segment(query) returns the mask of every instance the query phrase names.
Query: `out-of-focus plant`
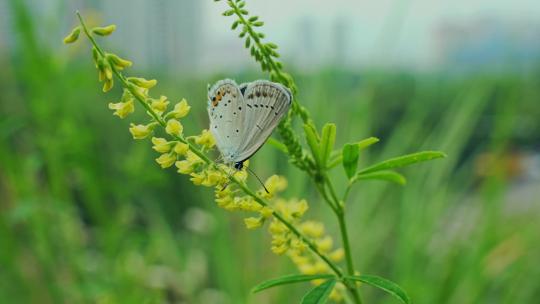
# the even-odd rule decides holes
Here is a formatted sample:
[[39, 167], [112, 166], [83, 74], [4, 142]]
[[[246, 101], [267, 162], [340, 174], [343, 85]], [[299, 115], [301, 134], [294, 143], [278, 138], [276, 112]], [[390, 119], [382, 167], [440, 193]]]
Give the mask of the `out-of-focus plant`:
[[[269, 221], [268, 229], [272, 236], [271, 250], [276, 254], [288, 256], [298, 267], [300, 274], [289, 275], [264, 282], [254, 287], [253, 291], [257, 292], [271, 287], [298, 282], [311, 281], [315, 286], [302, 298], [302, 303], [324, 303], [330, 298], [336, 301], [346, 299], [355, 303], [362, 303], [359, 291], [360, 282], [377, 287], [389, 293], [404, 303], [410, 303], [409, 296], [396, 284], [380, 277], [362, 274], [354, 267], [345, 218], [347, 196], [355, 183], [365, 180], [382, 180], [404, 185], [406, 179], [394, 169], [420, 162], [443, 157], [444, 153], [436, 151], [426, 151], [397, 157], [363, 168], [358, 169], [358, 160], [362, 150], [377, 142], [377, 138], [370, 138], [347, 144], [335, 150], [336, 124], [326, 123], [319, 132], [307, 109], [294, 97], [291, 110], [277, 128], [283, 141], [272, 140], [272, 144], [284, 152], [292, 164], [304, 171], [313, 181], [322, 199], [336, 216], [340, 228], [342, 248], [334, 248], [332, 237], [326, 234], [323, 223], [303, 219], [309, 205], [305, 199], [285, 199], [276, 195], [287, 187], [287, 181], [284, 177], [273, 175], [263, 184], [268, 191], [261, 189], [256, 191], [247, 186], [245, 169], [239, 171], [213, 161], [209, 155], [215, 144], [213, 137], [207, 129], [196, 135], [185, 135], [181, 120], [186, 118], [191, 109], [185, 98], [178, 102], [170, 109], [170, 101], [166, 96], [152, 97], [150, 90], [157, 84], [156, 80], [125, 76], [122, 71], [133, 64], [129, 61], [102, 49], [96, 40], [96, 36], [108, 36], [114, 32], [115, 25], [88, 29], [81, 15], [77, 13], [80, 23], [64, 40], [64, 44], [77, 42], [82, 31], [91, 42], [93, 59], [105, 93], [113, 88], [115, 78], [124, 89], [120, 101], [108, 104], [113, 114], [122, 119], [126, 118], [140, 106], [148, 115], [148, 121], [130, 124], [129, 130], [134, 139], [151, 139], [154, 150], [160, 154], [155, 161], [163, 168], [176, 167], [179, 174], [189, 175], [193, 184], [215, 188], [216, 203], [225, 210], [249, 212], [254, 215], [243, 219], [248, 230], [260, 227]], [[286, 86], [296, 95], [297, 87], [292, 76], [283, 70], [276, 44], [264, 41], [264, 34], [257, 30], [263, 25], [258, 16], [251, 16], [245, 7], [245, 1], [229, 1], [224, 16], [236, 16], [231, 29], [240, 29], [240, 35], [251, 55], [269, 75], [270, 79]], [[327, 172], [341, 165], [349, 181], [344, 193], [339, 196]], [[293, 130], [292, 125], [296, 116], [301, 119], [306, 145], [302, 145], [300, 138]], [[345, 259], [345, 268], [339, 265]]]

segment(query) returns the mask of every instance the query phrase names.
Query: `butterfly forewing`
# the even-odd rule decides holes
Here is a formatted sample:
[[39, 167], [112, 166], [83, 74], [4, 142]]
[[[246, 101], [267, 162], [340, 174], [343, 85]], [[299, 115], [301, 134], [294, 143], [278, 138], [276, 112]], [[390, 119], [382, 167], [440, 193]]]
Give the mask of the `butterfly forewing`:
[[243, 126], [245, 130], [242, 134], [242, 139], [240, 144], [234, 155], [234, 162], [240, 162], [246, 160], [254, 154], [265, 142], [284, 115], [288, 110], [291, 103], [291, 95], [287, 88], [279, 84], [263, 80], [259, 80], [248, 84], [243, 92], [243, 96], [246, 110]]
[[242, 143], [245, 135], [244, 124], [246, 113], [243, 97], [239, 87], [233, 80], [227, 79], [218, 82], [208, 91], [208, 112], [210, 119], [210, 129], [216, 140], [216, 143], [226, 161], [233, 161], [234, 154]]

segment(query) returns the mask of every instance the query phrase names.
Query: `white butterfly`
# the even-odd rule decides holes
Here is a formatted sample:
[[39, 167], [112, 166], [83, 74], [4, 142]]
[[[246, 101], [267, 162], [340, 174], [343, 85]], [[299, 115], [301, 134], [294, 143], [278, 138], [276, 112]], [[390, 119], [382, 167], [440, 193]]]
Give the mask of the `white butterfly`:
[[259, 80], [249, 83], [238, 85], [231, 79], [225, 79], [219, 81], [208, 90], [208, 111], [210, 119], [210, 129], [215, 138], [217, 146], [220, 151], [225, 162], [231, 164], [237, 169], [242, 169], [244, 161], [250, 158], [265, 142], [281, 119], [287, 112], [290, 106], [292, 97], [289, 89], [280, 84], [264, 80]]

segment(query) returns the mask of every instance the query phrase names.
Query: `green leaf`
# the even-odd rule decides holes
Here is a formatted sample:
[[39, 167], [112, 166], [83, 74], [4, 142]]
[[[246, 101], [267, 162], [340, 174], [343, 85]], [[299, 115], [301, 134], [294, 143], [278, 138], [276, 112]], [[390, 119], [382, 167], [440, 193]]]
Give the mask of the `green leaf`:
[[292, 275], [288, 275], [284, 276], [274, 279], [268, 280], [257, 285], [253, 287], [252, 292], [254, 293], [276, 286], [294, 283], [301, 282], [309, 281], [317, 279], [325, 279], [334, 278], [334, 276], [330, 274], [305, 275], [298, 274], [294, 274]]
[[406, 293], [400, 286], [393, 282], [383, 278], [377, 276], [367, 275], [359, 275], [357, 276], [346, 276], [347, 279], [358, 281], [368, 284], [372, 286], [383, 290], [390, 294], [402, 302], [402, 303], [409, 304], [412, 302]]
[[269, 139], [268, 137], [267, 143], [273, 146], [279, 150], [285, 153], [286, 154], [288, 154], [288, 150], [285, 144], [284, 144], [272, 137], [270, 137]]
[[359, 149], [362, 150], [380, 141], [379, 140], [379, 139], [375, 137], [369, 137], [369, 138], [362, 140], [356, 143], [357, 144]]
[[345, 144], [342, 150], [342, 162], [343, 166], [348, 178], [351, 179], [354, 175], [357, 169], [358, 164], [359, 152], [358, 145], [356, 144]]
[[398, 184], [402, 185], [406, 184], [406, 180], [404, 176], [394, 171], [390, 170], [383, 170], [385, 171], [380, 171], [369, 173], [358, 173], [351, 179], [350, 183], [352, 183], [356, 182], [360, 180], [370, 180], [368, 179], [384, 180], [397, 183]]
[[321, 164], [320, 162], [321, 168], [325, 168], [334, 146], [336, 137], [336, 125], [332, 123], [328, 123], [323, 126], [321, 140], [320, 148], [321, 158], [320, 156]]
[[320, 164], [321, 162], [321, 153], [320, 149], [319, 144], [320, 139], [318, 137], [317, 132], [312, 126], [308, 124], [304, 124], [304, 131], [306, 136], [306, 140], [308, 144], [317, 163]]
[[336, 283], [336, 279], [330, 279], [315, 287], [308, 292], [302, 299], [301, 304], [322, 304], [326, 303], [329, 296], [332, 290]]
[[359, 171], [360, 174], [401, 167], [407, 166], [413, 164], [420, 162], [446, 157], [446, 154], [438, 151], [424, 151], [422, 152], [414, 153], [390, 159], [384, 161], [371, 166]]

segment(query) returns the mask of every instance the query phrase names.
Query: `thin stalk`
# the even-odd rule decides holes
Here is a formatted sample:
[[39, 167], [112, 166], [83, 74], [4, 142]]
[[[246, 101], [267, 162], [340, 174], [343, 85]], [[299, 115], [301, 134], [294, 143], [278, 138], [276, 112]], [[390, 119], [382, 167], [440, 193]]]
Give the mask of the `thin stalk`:
[[[327, 174], [325, 172], [324, 176], [324, 180], [330, 190], [330, 194], [334, 200], [338, 210], [336, 214], [339, 224], [342, 241], [345, 254], [347, 267], [347, 271], [348, 275], [355, 275], [355, 270], [352, 257], [352, 251], [351, 251], [346, 222], [344, 209], [345, 205], [344, 201], [339, 201], [335, 190], [333, 185], [330, 180]], [[353, 296], [353, 297], [356, 302], [361, 304], [362, 302], [356, 283], [352, 282], [348, 282], [346, 285]]]
[[[310, 248], [310, 250], [322, 259], [333, 271], [340, 280], [343, 280], [343, 271], [323, 253], [318, 250], [317, 246], [304, 235], [292, 224], [288, 221], [280, 214], [275, 211], [271, 212], [275, 218], [287, 227], [290, 231]], [[147, 111], [162, 127], [166, 127], [166, 123], [161, 116], [156, 113], [148, 104], [146, 101], [140, 98], [139, 94], [134, 94], [134, 88], [120, 72], [111, 63], [111, 68], [113, 72], [121, 82], [125, 88], [127, 88], [138, 101]], [[218, 166], [194, 145], [190, 142], [181, 136], [173, 135], [174, 138], [179, 141], [188, 145], [190, 150], [199, 157], [206, 163], [213, 166], [218, 170], [228, 175], [223, 169]], [[247, 194], [252, 197], [256, 202], [262, 206], [269, 206], [268, 202], [267, 202], [256, 194], [253, 190], [249, 189], [245, 184], [233, 176], [230, 176], [231, 181], [235, 184]], [[76, 13], [84, 32], [92, 44], [103, 58], [106, 58], [105, 53], [100, 47], [88, 30], [79, 12]]]

